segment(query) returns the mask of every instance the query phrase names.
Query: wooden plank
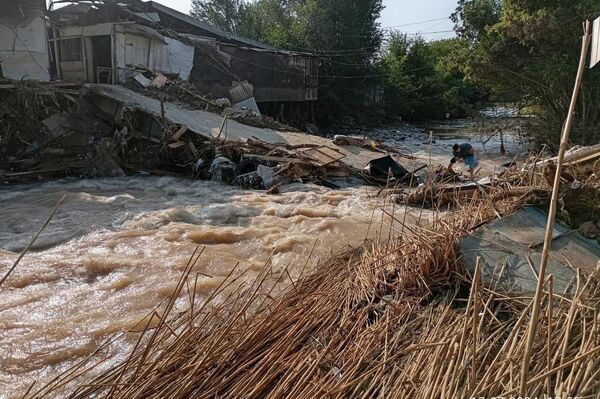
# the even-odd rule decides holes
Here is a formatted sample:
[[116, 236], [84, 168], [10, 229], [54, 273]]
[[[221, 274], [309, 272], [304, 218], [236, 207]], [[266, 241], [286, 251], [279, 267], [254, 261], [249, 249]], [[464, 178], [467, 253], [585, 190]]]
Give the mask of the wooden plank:
[[244, 154], [244, 158], [254, 158], [260, 160], [268, 161], [272, 162], [287, 163], [302, 164], [307, 165], [311, 163], [308, 161], [296, 158], [288, 158], [284, 157], [270, 156], [254, 154]]
[[189, 142], [189, 146], [192, 152], [196, 158], [200, 158], [199, 152], [198, 151], [194, 144], [191, 142]]
[[181, 141], [177, 141], [179, 142], [172, 143], [167, 146], [171, 148], [174, 149], [176, 149], [185, 146], [186, 143]]
[[316, 162], [320, 166], [325, 166], [338, 161], [346, 157], [346, 155], [342, 153], [335, 149], [324, 146], [314, 148], [302, 151], [297, 154], [300, 156], [304, 156], [310, 158]]
[[188, 129], [186, 126], [182, 126], [172, 137], [172, 141], [178, 141], [180, 137], [188, 131]]

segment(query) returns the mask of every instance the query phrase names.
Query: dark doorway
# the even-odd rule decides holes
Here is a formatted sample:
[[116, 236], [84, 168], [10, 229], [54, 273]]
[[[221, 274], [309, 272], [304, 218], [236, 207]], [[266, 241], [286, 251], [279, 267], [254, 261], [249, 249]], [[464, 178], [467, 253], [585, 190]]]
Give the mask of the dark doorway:
[[112, 83], [113, 78], [112, 61], [112, 54], [111, 35], [105, 35], [103, 36], [95, 36], [91, 37], [92, 50], [94, 73], [94, 78], [96, 83]]

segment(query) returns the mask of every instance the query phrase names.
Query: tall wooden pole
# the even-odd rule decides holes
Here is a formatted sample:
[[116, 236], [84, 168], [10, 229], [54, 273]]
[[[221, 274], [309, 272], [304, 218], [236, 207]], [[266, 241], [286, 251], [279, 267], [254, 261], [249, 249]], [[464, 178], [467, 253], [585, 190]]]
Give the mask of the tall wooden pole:
[[590, 22], [586, 20], [582, 44], [581, 55], [575, 84], [565, 125], [562, 133], [551, 200], [542, 255], [541, 259], [535, 296], [534, 295], [532, 315], [528, 329], [527, 335], [526, 348], [522, 364], [520, 392], [521, 396], [526, 396], [527, 382], [530, 363], [531, 352], [538, 322], [544, 283], [546, 279], [545, 274], [551, 246], [557, 207], [561, 176], [565, 153], [573, 123], [575, 110], [580, 87], [583, 78], [590, 41]]

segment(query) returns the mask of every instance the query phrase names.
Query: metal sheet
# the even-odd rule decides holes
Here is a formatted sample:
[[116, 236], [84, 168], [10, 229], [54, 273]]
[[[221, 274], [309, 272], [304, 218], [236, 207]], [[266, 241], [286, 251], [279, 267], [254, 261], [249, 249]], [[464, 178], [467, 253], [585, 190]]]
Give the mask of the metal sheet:
[[230, 92], [232, 103], [240, 103], [246, 100], [248, 100], [254, 97], [254, 90], [253, 85], [246, 81], [242, 82], [236, 82], [230, 90]]
[[251, 98], [240, 102], [239, 102], [233, 105], [234, 108], [239, 109], [243, 109], [245, 108], [250, 110], [258, 114], [261, 114], [260, 110], [254, 97]]
[[[499, 220], [487, 226], [488, 229], [503, 235], [509, 239], [529, 247], [543, 244], [547, 222], [547, 215], [536, 208], [529, 207]], [[556, 224], [553, 233], [553, 238], [556, 238], [568, 232], [568, 229], [561, 225]]]
[[[461, 240], [460, 245], [463, 263], [473, 272], [477, 257], [482, 257], [482, 275], [486, 284], [500, 285], [504, 289], [530, 293], [535, 291], [537, 280], [536, 276], [540, 262], [547, 215], [535, 208], [528, 207], [478, 230], [469, 236]], [[600, 246], [597, 242], [589, 240], [559, 224], [555, 224], [554, 233], [547, 273], [553, 275], [555, 293], [562, 293], [576, 276], [576, 269], [594, 270], [600, 260]]]

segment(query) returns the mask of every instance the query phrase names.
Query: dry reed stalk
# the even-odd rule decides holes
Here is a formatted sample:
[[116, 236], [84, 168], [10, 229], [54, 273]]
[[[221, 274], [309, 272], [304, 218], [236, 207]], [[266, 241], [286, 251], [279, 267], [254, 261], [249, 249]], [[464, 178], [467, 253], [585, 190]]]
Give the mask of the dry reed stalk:
[[[299, 398], [413, 398], [495, 396], [518, 391], [525, 343], [523, 339], [530, 321], [530, 298], [497, 291], [479, 281], [479, 266], [472, 281], [461, 276], [457, 240], [481, 224], [517, 209], [527, 201], [527, 196], [520, 195], [496, 199], [494, 209], [485, 201], [473, 200], [467, 209], [436, 218], [426, 227], [410, 227], [409, 233], [392, 238], [386, 243], [371, 243], [322, 262], [311, 272], [301, 275], [287, 291], [279, 288], [287, 284], [288, 268], [276, 273], [268, 262], [253, 280], [245, 282], [246, 271], [235, 275], [232, 271], [204, 303], [190, 304], [187, 312], [174, 314], [172, 305], [192, 277], [191, 273], [196, 257], [188, 265], [174, 295], [160, 314], [160, 321], [147, 339], [141, 339], [126, 361], [111, 369], [90, 376], [69, 394], [69, 398], [88, 398], [93, 395], [100, 398]], [[546, 316], [537, 324], [527, 385], [531, 396], [547, 394], [589, 394], [599, 387], [599, 354], [597, 309], [600, 302], [600, 285], [597, 271], [575, 286], [575, 295], [572, 299], [552, 294], [551, 279], [541, 309]], [[53, 397], [73, 380], [67, 378], [35, 393], [28, 393], [27, 398]], [[390, 214], [392, 227], [399, 219]], [[461, 298], [469, 284], [472, 291]]]

